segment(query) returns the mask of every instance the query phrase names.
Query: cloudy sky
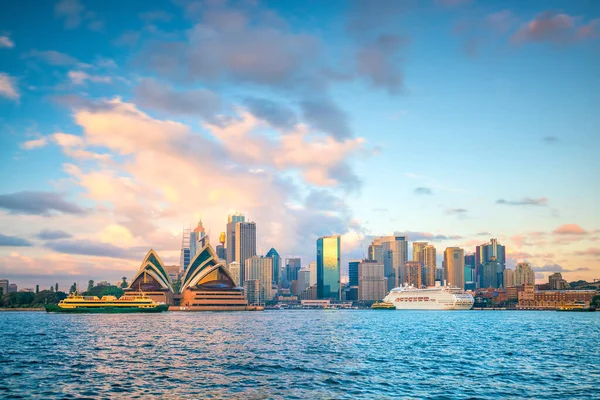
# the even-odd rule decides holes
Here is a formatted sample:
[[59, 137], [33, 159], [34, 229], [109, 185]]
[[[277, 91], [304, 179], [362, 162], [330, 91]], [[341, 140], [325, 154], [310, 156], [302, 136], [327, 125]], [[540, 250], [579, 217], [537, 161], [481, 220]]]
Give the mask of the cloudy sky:
[[231, 212], [240, 211], [257, 224], [259, 254], [274, 246], [282, 256], [302, 256], [303, 265], [314, 259], [316, 237], [331, 234], [342, 234], [343, 262], [360, 256], [370, 237], [402, 232], [412, 240], [430, 240], [441, 254], [446, 246], [462, 246], [468, 251], [495, 236], [508, 248], [510, 266], [523, 259], [534, 264], [541, 282], [549, 271], [562, 271], [568, 280], [600, 278], [600, 4], [596, 1], [474, 1], [456, 0], [392, 1], [135, 1], [35, 1], [3, 2], [0, 20], [0, 276], [25, 287], [132, 277], [148, 248], [153, 247], [167, 263], [178, 263], [182, 230], [202, 218], [214, 245]]

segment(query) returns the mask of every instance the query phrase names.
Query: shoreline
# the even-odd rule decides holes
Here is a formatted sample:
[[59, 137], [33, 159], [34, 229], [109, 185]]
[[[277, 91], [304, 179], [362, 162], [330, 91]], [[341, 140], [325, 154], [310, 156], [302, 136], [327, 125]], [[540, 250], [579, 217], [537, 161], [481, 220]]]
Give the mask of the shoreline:
[[38, 312], [45, 311], [45, 309], [43, 308], [0, 308], [0, 312], [15, 312], [19, 311]]

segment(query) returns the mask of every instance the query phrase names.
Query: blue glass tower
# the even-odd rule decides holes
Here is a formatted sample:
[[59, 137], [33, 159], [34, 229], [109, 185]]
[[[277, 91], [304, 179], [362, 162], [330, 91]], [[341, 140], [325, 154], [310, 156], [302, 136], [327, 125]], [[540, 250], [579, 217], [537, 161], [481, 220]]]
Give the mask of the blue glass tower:
[[273, 268], [272, 275], [273, 283], [277, 284], [278, 286], [280, 283], [280, 278], [281, 260], [280, 256], [277, 251], [273, 248], [272, 247], [266, 255], [266, 257], [269, 257], [273, 259]]
[[340, 235], [320, 237], [317, 241], [317, 252], [316, 256], [317, 272], [317, 295], [318, 299], [329, 299], [339, 301], [341, 297], [340, 286], [341, 275], [340, 260]]

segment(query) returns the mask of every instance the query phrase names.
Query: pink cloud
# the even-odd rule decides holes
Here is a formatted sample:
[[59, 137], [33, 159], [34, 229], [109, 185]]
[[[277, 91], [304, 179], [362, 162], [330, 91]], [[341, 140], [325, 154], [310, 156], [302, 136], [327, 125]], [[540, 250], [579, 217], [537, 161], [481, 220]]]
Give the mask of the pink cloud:
[[578, 225], [576, 224], [566, 224], [559, 227], [553, 231], [554, 234], [563, 235], [586, 235], [589, 233], [586, 231]]
[[579, 251], [575, 251], [573, 254], [580, 256], [589, 256], [600, 257], [600, 249], [598, 248], [588, 248], [587, 250]]

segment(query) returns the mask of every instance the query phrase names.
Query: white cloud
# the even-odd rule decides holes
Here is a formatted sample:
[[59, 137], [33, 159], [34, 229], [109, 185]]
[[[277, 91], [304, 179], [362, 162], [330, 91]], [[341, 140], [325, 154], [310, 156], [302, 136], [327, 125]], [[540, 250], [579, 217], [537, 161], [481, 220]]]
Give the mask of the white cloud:
[[72, 83], [78, 85], [83, 85], [88, 81], [96, 83], [109, 83], [112, 81], [111, 77], [94, 75], [89, 74], [83, 71], [69, 71], [68, 74], [69, 79], [71, 79]]
[[18, 90], [16, 86], [16, 79], [4, 73], [0, 73], [0, 95], [7, 98], [18, 101], [20, 97]]
[[41, 137], [41, 138], [30, 140], [22, 143], [20, 147], [27, 150], [43, 147], [47, 144], [47, 138], [45, 137]]
[[0, 36], [0, 48], [13, 48], [15, 45], [13, 41], [7, 36]]

